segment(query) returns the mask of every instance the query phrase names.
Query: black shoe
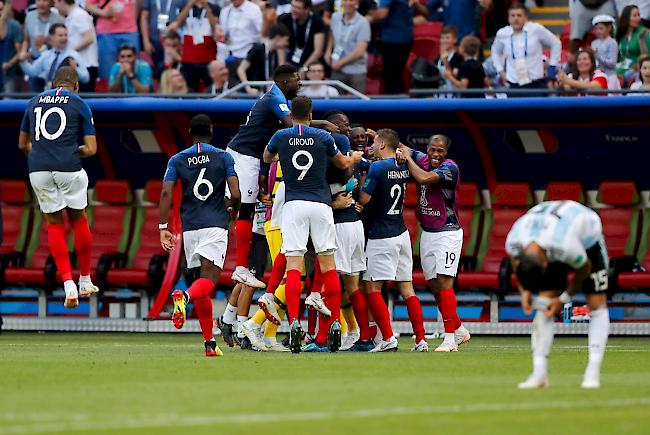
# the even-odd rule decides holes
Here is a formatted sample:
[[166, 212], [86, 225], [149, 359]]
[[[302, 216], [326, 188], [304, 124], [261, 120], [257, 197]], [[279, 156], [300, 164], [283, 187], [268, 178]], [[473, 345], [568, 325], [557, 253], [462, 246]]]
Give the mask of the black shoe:
[[233, 332], [233, 325], [224, 322], [222, 317], [217, 319], [217, 324], [221, 332], [222, 337], [224, 341], [229, 347], [233, 347], [240, 344], [236, 336]]
[[289, 346], [289, 336], [287, 336], [282, 340], [282, 344], [283, 346], [288, 348]]
[[206, 357], [211, 357], [222, 356], [223, 354], [222, 352], [217, 345], [216, 341], [214, 340], [204, 341], [205, 349], [205, 353]]
[[242, 350], [253, 350], [253, 347], [251, 342], [249, 338], [248, 340], [248, 337], [244, 337], [241, 339], [237, 339], [239, 340], [239, 344]]
[[328, 334], [327, 346], [330, 352], [336, 352], [341, 346], [341, 326], [338, 320], [335, 320], [330, 327]]
[[302, 340], [304, 336], [304, 332], [299, 321], [295, 318], [291, 326], [289, 338], [289, 348], [292, 353], [300, 353], [301, 350]]

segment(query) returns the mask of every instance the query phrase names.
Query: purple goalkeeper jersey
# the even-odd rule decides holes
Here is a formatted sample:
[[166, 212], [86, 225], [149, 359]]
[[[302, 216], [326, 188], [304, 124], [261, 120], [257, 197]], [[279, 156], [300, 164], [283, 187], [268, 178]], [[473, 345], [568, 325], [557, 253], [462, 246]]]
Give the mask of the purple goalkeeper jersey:
[[[419, 199], [416, 214], [423, 230], [429, 232], [452, 231], [462, 229], [459, 221], [458, 207], [460, 178], [458, 165], [450, 159], [446, 159], [441, 166], [434, 170], [440, 177], [440, 183], [425, 185], [419, 185]], [[426, 171], [432, 171], [428, 155], [417, 151], [413, 151], [413, 158], [420, 168]]]

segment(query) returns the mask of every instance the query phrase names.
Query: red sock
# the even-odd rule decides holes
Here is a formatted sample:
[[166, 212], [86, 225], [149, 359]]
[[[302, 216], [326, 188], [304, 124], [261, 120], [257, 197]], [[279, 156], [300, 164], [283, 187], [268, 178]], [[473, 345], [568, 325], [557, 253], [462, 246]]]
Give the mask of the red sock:
[[74, 234], [74, 245], [78, 260], [80, 275], [83, 276], [90, 276], [91, 263], [92, 238], [86, 216], [84, 214], [83, 218], [72, 223]]
[[308, 319], [307, 317], [308, 323], [307, 334], [314, 336], [316, 331], [317, 317], [317, 312], [314, 310], [309, 309], [311, 310], [308, 310]]
[[444, 289], [439, 292], [439, 296], [438, 307], [443, 320], [445, 333], [453, 333], [457, 328], [456, 324], [461, 322], [457, 315], [457, 303], [455, 294], [453, 289]]
[[[320, 326], [323, 326], [322, 331], [325, 337], [326, 338], [330, 328], [334, 321], [340, 321], [341, 303], [341, 286], [337, 270], [333, 269], [321, 274], [323, 283], [325, 287], [323, 294], [325, 304], [332, 314], [329, 318], [325, 319], [321, 318], [318, 334], [321, 335], [321, 330]], [[316, 340], [320, 343], [323, 341]]]
[[406, 302], [409, 318], [412, 324], [412, 326], [415, 336], [415, 342], [419, 343], [420, 341], [425, 339], [425, 332], [424, 328], [422, 307], [418, 297], [414, 295], [406, 299]]
[[390, 339], [393, 335], [388, 309], [383, 299], [381, 292], [373, 292], [368, 295], [368, 306], [378, 327], [382, 334], [384, 340]]
[[355, 316], [360, 330], [360, 340], [367, 340], [371, 337], [371, 333], [369, 325], [368, 306], [366, 298], [361, 290], [357, 289], [351, 294], [350, 298]]
[[205, 278], [197, 278], [187, 291], [191, 302], [205, 297], [210, 297], [210, 292], [214, 289], [215, 285], [213, 281], [209, 279]]
[[287, 277], [285, 290], [287, 310], [289, 318], [289, 325], [296, 319], [299, 319], [299, 312], [301, 289], [301, 273], [298, 269], [287, 270]]
[[316, 292], [320, 293], [322, 289], [323, 285], [323, 275], [320, 269], [320, 266], [317, 258], [316, 257], [314, 264], [314, 276], [311, 289], [312, 292]]
[[377, 335], [378, 329], [376, 322], [372, 321], [375, 322], [369, 327], [370, 333], [370, 339], [374, 340]]
[[324, 345], [327, 343], [327, 339], [329, 330], [329, 326], [330, 324], [328, 320], [321, 316], [317, 316], [318, 320], [318, 330], [317, 334], [315, 338], [316, 342], [320, 345]]
[[214, 339], [212, 328], [213, 328], [212, 301], [210, 297], [204, 296], [205, 297], [198, 298], [194, 300], [194, 308], [197, 314], [203, 337], [206, 341]]
[[252, 235], [252, 221], [242, 220], [237, 220], [235, 228], [236, 242], [236, 266], [248, 267], [248, 259], [251, 247]]
[[276, 257], [273, 266], [269, 280], [266, 290], [266, 293], [270, 293], [273, 294], [283, 279], [287, 264], [286, 257], [283, 253], [279, 253]]
[[54, 261], [63, 281], [72, 280], [72, 276], [68, 249], [65, 237], [65, 228], [64, 224], [48, 224], [48, 244], [51, 255], [52, 254]]

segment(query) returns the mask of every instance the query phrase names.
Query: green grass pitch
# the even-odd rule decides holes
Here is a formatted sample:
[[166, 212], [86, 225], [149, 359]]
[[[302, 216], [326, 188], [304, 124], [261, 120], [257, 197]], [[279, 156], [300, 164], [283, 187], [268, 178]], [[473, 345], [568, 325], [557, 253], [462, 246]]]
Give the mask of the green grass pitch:
[[578, 388], [587, 359], [586, 337], [556, 338], [550, 362], [550, 389], [519, 392], [516, 387], [530, 372], [529, 337], [476, 337], [456, 354], [410, 354], [411, 339], [402, 339], [398, 354], [277, 354], [246, 352], [221, 346], [225, 354], [222, 358], [204, 358], [200, 334], [41, 334], [3, 333], [0, 337], [0, 434], [245, 434], [502, 434], [647, 434], [650, 417], [650, 338], [611, 338], [606, 353], [600, 390], [585, 391]]

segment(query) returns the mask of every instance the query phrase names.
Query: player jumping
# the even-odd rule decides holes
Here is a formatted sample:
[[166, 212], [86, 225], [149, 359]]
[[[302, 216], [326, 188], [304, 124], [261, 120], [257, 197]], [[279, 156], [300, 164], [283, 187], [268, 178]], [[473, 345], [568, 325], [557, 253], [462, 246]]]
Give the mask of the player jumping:
[[[86, 215], [88, 178], [82, 167], [80, 158], [93, 156], [97, 149], [94, 124], [90, 108], [77, 94], [79, 87], [78, 75], [74, 69], [66, 66], [57, 71], [54, 81], [54, 87], [31, 99], [24, 114], [19, 139], [19, 149], [27, 154], [30, 182], [48, 225], [48, 246], [63, 281], [65, 296], [64, 307], [73, 308], [78, 307], [78, 296], [88, 296], [99, 291], [90, 279], [92, 239]], [[63, 212], [66, 208], [73, 229], [80, 274], [78, 291], [72, 277], [71, 268], [66, 239]], [[84, 145], [79, 146], [79, 138], [83, 138]]]
[[289, 321], [291, 326], [289, 347], [292, 352], [300, 353], [301, 341], [304, 334], [299, 321], [299, 308], [301, 289], [301, 271], [304, 265], [304, 256], [310, 236], [318, 258], [325, 290], [325, 300], [332, 314], [325, 326], [328, 331], [328, 349], [335, 352], [340, 346], [340, 306], [341, 288], [334, 261], [334, 253], [336, 249], [336, 238], [331, 203], [331, 194], [326, 178], [327, 160], [331, 159], [338, 168], [345, 169], [351, 167], [361, 159], [361, 153], [356, 152], [350, 157], [342, 155], [337, 148], [331, 135], [325, 131], [310, 127], [312, 119], [312, 101], [306, 97], [297, 97], [292, 100], [292, 111], [293, 127], [281, 130], [274, 134], [264, 153], [264, 161], [270, 164], [278, 153], [282, 168], [285, 187], [285, 203], [282, 209], [282, 221], [281, 225], [284, 249], [287, 260], [286, 296]]
[[454, 278], [457, 272], [462, 249], [463, 233], [458, 216], [458, 206], [460, 178], [459, 169], [456, 163], [446, 157], [450, 146], [450, 139], [443, 135], [433, 135], [430, 139], [426, 154], [416, 151], [409, 152], [408, 148], [402, 147], [411, 174], [419, 184], [419, 204], [416, 215], [423, 229], [420, 245], [420, 256], [423, 270], [427, 284], [435, 296], [444, 324], [445, 338], [442, 344], [435, 349], [436, 352], [453, 352], [458, 350], [458, 346], [470, 341], [470, 334], [463, 325], [457, 313], [457, 303], [453, 288]]
[[[175, 182], [180, 179], [182, 186], [181, 218], [183, 229], [183, 243], [188, 268], [200, 267], [200, 278], [195, 281], [187, 291], [174, 290], [173, 295], [174, 309], [172, 319], [176, 329], [182, 328], [186, 319], [186, 305], [193, 301], [205, 343], [205, 353], [208, 357], [223, 355], [217, 345], [212, 332], [213, 323], [211, 294], [222, 270], [228, 243], [228, 231], [229, 217], [234, 219], [239, 208], [240, 199], [239, 184], [231, 155], [208, 144], [212, 139], [212, 122], [208, 116], [202, 114], [194, 117], [191, 121], [190, 133], [195, 144], [173, 156], [169, 161], [164, 179], [159, 207], [160, 211], [159, 227], [161, 244], [164, 249], [169, 250], [174, 249], [175, 237], [168, 227], [168, 219], [172, 201], [172, 193]], [[230, 217], [225, 197], [226, 183], [230, 192]]]
[[[549, 201], [535, 206], [515, 222], [506, 240], [506, 250], [509, 255], [518, 280], [522, 307], [526, 314], [531, 314], [533, 309], [537, 310], [533, 323], [533, 330], [531, 338], [533, 357], [533, 372], [527, 380], [519, 384], [520, 389], [540, 388], [548, 385], [547, 364], [553, 340], [553, 319], [578, 290], [585, 292], [588, 306], [591, 310], [588, 337], [589, 361], [581, 384], [582, 388], [600, 388], [600, 370], [609, 333], [609, 314], [607, 306], [608, 274], [608, 255], [602, 231], [602, 223], [596, 212], [574, 201]], [[574, 271], [575, 275], [567, 287], [568, 273]], [[532, 293], [538, 293], [536, 299], [532, 301]]]

